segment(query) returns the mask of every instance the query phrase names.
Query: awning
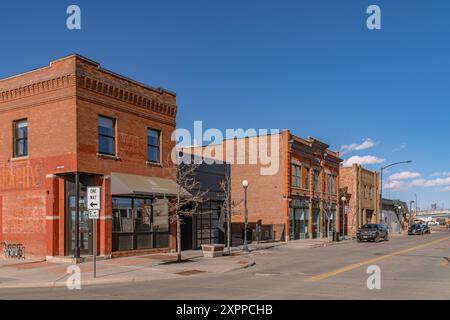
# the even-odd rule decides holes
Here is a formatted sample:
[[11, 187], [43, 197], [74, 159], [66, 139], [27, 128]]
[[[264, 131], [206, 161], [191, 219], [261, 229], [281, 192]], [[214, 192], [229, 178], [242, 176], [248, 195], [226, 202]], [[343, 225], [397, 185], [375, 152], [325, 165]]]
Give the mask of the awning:
[[[179, 187], [175, 181], [168, 179], [153, 177], [120, 173], [111, 173], [111, 191], [112, 195], [130, 196], [131, 195], [146, 195], [161, 196], [176, 197], [178, 193]], [[181, 188], [181, 194], [184, 198], [191, 195], [183, 188]]]

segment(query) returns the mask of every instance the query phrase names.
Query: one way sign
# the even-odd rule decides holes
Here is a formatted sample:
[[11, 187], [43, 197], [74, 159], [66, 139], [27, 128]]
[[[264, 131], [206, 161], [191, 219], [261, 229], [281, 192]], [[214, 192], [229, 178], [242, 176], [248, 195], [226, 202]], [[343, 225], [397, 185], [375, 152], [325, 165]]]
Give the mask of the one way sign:
[[90, 210], [100, 210], [101, 206], [101, 199], [100, 192], [101, 188], [99, 187], [88, 187], [87, 190], [87, 209]]

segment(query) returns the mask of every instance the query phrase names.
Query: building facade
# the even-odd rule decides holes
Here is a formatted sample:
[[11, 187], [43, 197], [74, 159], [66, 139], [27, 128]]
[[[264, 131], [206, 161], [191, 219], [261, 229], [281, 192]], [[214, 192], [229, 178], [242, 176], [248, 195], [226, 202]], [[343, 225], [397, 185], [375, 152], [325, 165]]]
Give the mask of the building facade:
[[[202, 151], [204, 156], [228, 163], [230, 167], [232, 215], [232, 236], [234, 245], [242, 243], [245, 220], [244, 195], [243, 180], [248, 180], [247, 198], [249, 235], [249, 240], [264, 240], [287, 241], [291, 239], [311, 239], [331, 236], [332, 231], [339, 225], [339, 204], [338, 200], [339, 166], [342, 161], [337, 152], [330, 151], [327, 145], [313, 138], [303, 139], [291, 134], [287, 129], [280, 133], [264, 136], [259, 136], [231, 139], [216, 145], [193, 148], [191, 152], [199, 156]], [[262, 159], [261, 152], [265, 154]]]
[[[176, 95], [166, 90], [153, 88], [101, 68], [98, 63], [77, 55], [73, 55], [51, 62], [49, 66], [0, 80], [0, 241], [23, 244], [28, 255], [41, 257], [50, 256], [71, 256], [75, 254], [87, 255], [92, 253], [93, 243], [97, 244], [99, 255], [104, 256], [146, 250], [164, 250], [174, 246], [174, 228], [169, 222], [167, 202], [177, 187], [173, 179], [175, 173], [174, 166], [167, 156], [174, 147], [171, 135], [176, 126]], [[88, 219], [86, 186], [101, 186], [101, 202], [100, 219], [96, 220], [98, 233], [95, 240], [92, 236], [93, 221]]]
[[[358, 228], [367, 223], [379, 223], [380, 200], [379, 199], [380, 189], [379, 174], [375, 172], [366, 169], [354, 163], [352, 167], [340, 167], [340, 189], [341, 197], [345, 196], [346, 200], [345, 207], [346, 216], [345, 221], [345, 234], [354, 236]], [[341, 217], [344, 206], [341, 206]]]

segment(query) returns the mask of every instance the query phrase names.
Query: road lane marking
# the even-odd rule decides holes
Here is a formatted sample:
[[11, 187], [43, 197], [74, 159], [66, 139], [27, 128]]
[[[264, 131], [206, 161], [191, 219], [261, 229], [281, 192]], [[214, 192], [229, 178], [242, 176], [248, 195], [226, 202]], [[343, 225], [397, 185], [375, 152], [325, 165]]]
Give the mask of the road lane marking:
[[314, 276], [309, 279], [315, 281], [320, 281], [346, 272], [365, 265], [373, 264], [376, 262], [395, 256], [420, 249], [431, 245], [445, 241], [450, 239], [450, 237], [444, 237], [446, 238], [436, 240], [409, 248], [398, 251], [378, 257], [362, 261], [358, 263], [348, 265], [331, 271]]

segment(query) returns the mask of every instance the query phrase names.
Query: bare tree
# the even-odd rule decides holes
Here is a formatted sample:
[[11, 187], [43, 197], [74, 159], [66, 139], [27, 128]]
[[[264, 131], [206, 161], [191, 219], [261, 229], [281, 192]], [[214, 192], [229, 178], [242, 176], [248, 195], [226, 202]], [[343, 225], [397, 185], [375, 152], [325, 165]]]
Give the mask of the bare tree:
[[331, 201], [327, 200], [323, 200], [323, 204], [324, 212], [326, 216], [327, 220], [326, 230], [327, 234], [327, 238], [330, 238], [330, 224], [332, 217], [333, 219], [332, 205]]
[[205, 195], [208, 193], [208, 190], [201, 190], [201, 185], [196, 179], [196, 172], [201, 164], [197, 161], [193, 161], [193, 157], [191, 157], [191, 161], [187, 162], [183, 162], [178, 157], [176, 168], [175, 177], [178, 187], [176, 199], [169, 202], [170, 214], [170, 219], [171, 223], [176, 222], [177, 252], [177, 261], [182, 262], [181, 249], [181, 242], [182, 236], [181, 229], [182, 217], [191, 216], [197, 212], [198, 207], [204, 200]]
[[230, 253], [232, 244], [231, 237], [231, 220], [233, 214], [236, 214], [236, 209], [243, 201], [242, 199], [238, 201], [232, 200], [231, 193], [231, 177], [230, 172], [227, 172], [225, 179], [220, 182], [220, 187], [224, 195], [224, 202], [222, 206], [222, 214], [225, 215], [225, 219], [227, 224], [227, 241], [226, 245], [228, 249]]

